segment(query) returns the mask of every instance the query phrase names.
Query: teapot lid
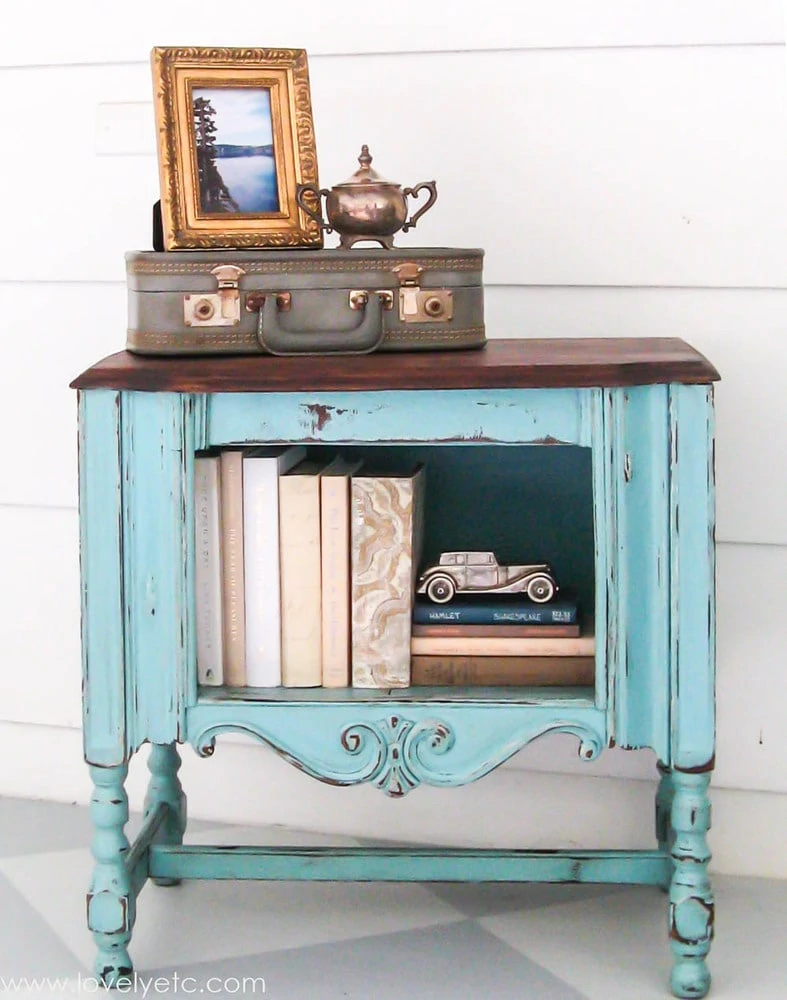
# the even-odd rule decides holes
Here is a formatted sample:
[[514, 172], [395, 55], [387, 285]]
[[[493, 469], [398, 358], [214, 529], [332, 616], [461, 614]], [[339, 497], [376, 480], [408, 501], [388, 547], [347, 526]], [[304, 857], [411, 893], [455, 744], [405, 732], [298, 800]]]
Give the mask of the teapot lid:
[[400, 185], [383, 178], [378, 172], [371, 167], [372, 160], [368, 146], [363, 144], [358, 159], [360, 166], [352, 176], [337, 186], [338, 187], [361, 185], [383, 184], [393, 187], [400, 187]]

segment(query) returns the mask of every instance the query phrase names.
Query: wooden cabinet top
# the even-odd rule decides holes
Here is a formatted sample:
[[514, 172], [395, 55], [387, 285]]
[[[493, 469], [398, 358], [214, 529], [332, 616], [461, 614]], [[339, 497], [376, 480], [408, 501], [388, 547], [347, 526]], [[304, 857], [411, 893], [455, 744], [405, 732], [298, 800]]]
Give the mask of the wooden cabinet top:
[[719, 373], [704, 356], [679, 338], [621, 338], [577, 339], [494, 339], [484, 349], [440, 352], [384, 353], [356, 356], [326, 356], [278, 357], [259, 355], [189, 356], [141, 356], [125, 351], [113, 354], [87, 369], [70, 384], [75, 389], [103, 388], [142, 391], [168, 391], [190, 393], [238, 392], [510, 388], [612, 387], [664, 383], [701, 384], [719, 380]]

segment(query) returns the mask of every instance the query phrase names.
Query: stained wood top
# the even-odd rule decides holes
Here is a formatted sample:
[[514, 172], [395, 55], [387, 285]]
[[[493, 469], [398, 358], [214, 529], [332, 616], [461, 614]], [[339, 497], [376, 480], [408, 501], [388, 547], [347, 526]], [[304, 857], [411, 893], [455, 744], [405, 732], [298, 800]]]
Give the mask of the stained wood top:
[[357, 356], [283, 357], [263, 356], [220, 356], [144, 357], [123, 350], [91, 366], [70, 384], [77, 389], [103, 388], [142, 391], [169, 391], [189, 393], [237, 392], [492, 388], [616, 387], [663, 383], [704, 384], [721, 378], [707, 358], [678, 338], [605, 338], [601, 339], [498, 339], [489, 341], [484, 349], [440, 352], [385, 353]]

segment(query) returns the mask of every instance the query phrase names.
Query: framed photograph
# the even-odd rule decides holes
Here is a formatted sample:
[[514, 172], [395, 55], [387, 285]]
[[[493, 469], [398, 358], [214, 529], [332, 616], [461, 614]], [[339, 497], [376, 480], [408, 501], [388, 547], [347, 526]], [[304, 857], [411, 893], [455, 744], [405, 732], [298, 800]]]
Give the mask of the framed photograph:
[[319, 188], [306, 52], [297, 49], [166, 48], [154, 48], [151, 57], [154, 85], [164, 244], [166, 249], [289, 247], [321, 247], [323, 242], [321, 228], [296, 202], [297, 184], [312, 184]]

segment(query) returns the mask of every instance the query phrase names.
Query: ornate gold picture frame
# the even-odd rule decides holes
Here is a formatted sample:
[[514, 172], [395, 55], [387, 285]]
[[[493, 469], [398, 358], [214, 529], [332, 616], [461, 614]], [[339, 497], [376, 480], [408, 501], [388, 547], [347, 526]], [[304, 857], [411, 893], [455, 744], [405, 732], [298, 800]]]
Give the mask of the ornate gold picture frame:
[[289, 247], [322, 247], [321, 227], [295, 202], [298, 183], [319, 186], [306, 52], [296, 49], [172, 48], [153, 48], [151, 58], [154, 85], [164, 244], [166, 249]]

